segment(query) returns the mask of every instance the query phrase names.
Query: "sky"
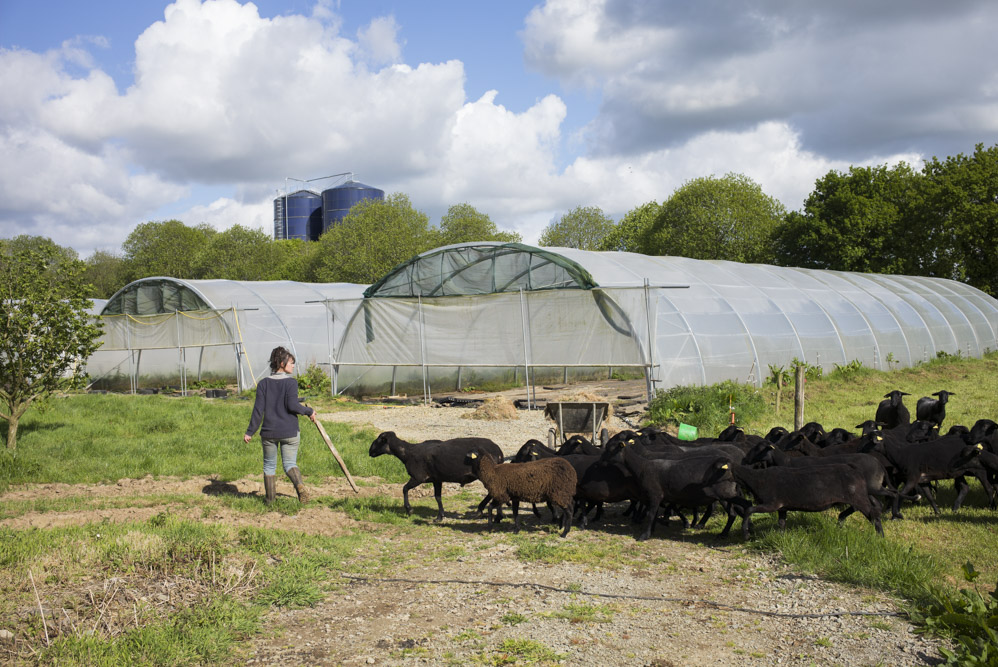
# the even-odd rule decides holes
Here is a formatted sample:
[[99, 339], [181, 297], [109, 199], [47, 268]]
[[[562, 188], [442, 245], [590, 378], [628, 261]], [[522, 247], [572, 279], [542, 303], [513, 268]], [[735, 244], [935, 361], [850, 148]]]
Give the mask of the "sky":
[[436, 225], [450, 206], [466, 202], [533, 244], [546, 226], [577, 206], [597, 206], [616, 220], [642, 203], [666, 200], [676, 188], [695, 178], [741, 172], [791, 210], [799, 210], [820, 176], [854, 166], [908, 163], [914, 166], [998, 143], [998, 4], [990, 0], [837, 0], [550, 0], [544, 1], [236, 0], [0, 0], [0, 239], [25, 234], [46, 236], [86, 257], [96, 250], [115, 252], [140, 222], [173, 219], [225, 229], [236, 224], [273, 233], [273, 198], [307, 180], [316, 191], [341, 183], [340, 172], [389, 193], [401, 192]]

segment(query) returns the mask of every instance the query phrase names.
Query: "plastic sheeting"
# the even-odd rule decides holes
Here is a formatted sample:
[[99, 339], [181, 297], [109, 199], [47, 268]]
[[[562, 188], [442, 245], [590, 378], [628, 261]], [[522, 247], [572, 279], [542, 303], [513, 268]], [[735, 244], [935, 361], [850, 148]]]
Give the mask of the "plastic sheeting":
[[936, 278], [840, 272], [558, 248], [534, 248], [520, 244], [477, 244], [442, 247], [413, 258], [367, 289], [364, 304], [329, 304], [335, 321], [349, 320], [334, 356], [342, 374], [339, 385], [371, 388], [390, 380], [398, 383], [400, 370], [410, 379], [418, 373], [425, 388], [433, 368], [576, 366], [636, 366], [648, 369], [651, 388], [713, 383], [729, 379], [761, 385], [772, 367], [787, 366], [795, 359], [829, 370], [856, 360], [875, 369], [907, 367], [946, 353], [977, 357], [998, 347], [998, 300], [957, 281]]
[[133, 389], [142, 384], [150, 385], [208, 377], [235, 379], [241, 388], [250, 387], [270, 373], [268, 362], [271, 349], [282, 344], [296, 356], [300, 370], [315, 363], [328, 369], [334, 343], [343, 333], [341, 323], [329, 319], [323, 300], [359, 297], [367, 286], [340, 283], [318, 284], [283, 281], [180, 280], [158, 277], [138, 280], [121, 289], [103, 307], [104, 331], [101, 348], [88, 360], [87, 371], [94, 381], [126, 378]]

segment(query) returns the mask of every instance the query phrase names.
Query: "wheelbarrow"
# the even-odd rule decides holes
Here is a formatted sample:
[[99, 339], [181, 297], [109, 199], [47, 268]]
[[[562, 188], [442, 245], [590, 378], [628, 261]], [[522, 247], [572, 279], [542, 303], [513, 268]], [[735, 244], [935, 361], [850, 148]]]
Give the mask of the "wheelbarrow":
[[591, 434], [591, 442], [598, 445], [597, 432], [607, 417], [609, 408], [609, 402], [548, 402], [545, 409], [545, 417], [552, 419], [555, 423], [555, 441], [560, 447], [568, 438], [568, 433]]

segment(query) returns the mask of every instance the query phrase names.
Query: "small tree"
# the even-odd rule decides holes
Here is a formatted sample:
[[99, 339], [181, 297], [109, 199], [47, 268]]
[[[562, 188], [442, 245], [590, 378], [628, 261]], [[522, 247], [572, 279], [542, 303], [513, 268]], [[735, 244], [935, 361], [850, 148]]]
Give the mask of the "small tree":
[[47, 239], [45, 243], [30, 247], [19, 247], [10, 241], [0, 240], [0, 417], [8, 421], [6, 448], [15, 450], [19, 420], [31, 405], [44, 401], [52, 392], [72, 386], [82, 379], [82, 375], [69, 374], [77, 364], [87, 359], [99, 346], [100, 326], [93, 323], [87, 311], [93, 303], [87, 298], [94, 288], [82, 280], [87, 266], [77, 259], [67, 257], [63, 249]]
[[578, 206], [562, 216], [557, 222], [550, 223], [542, 232], [538, 244], [543, 247], [566, 247], [587, 250], [600, 250], [605, 238], [614, 230], [614, 221], [597, 206]]

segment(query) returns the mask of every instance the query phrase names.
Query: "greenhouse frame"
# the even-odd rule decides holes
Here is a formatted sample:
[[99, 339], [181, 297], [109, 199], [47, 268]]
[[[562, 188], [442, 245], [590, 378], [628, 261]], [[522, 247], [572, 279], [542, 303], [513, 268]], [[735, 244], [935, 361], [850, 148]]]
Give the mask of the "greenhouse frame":
[[648, 393], [678, 385], [707, 385], [729, 379], [761, 386], [773, 368], [788, 367], [796, 360], [828, 370], [855, 361], [880, 370], [913, 366], [943, 353], [976, 357], [998, 348], [998, 301], [971, 286], [948, 279], [806, 269], [615, 252], [595, 252], [566, 248], [538, 248], [521, 244], [473, 243], [438, 248], [410, 259], [364, 291], [364, 300], [328, 301], [334, 321], [347, 321], [334, 358], [334, 386], [366, 394], [403, 383], [420, 385], [426, 397], [437, 387], [461, 386], [462, 372], [471, 369], [520, 369], [530, 387], [539, 371], [582, 369], [635, 370], [645, 375]]
[[947, 279], [806, 269], [615, 252], [597, 252], [509, 243], [470, 243], [438, 248], [413, 257], [372, 285], [147, 278], [124, 287], [103, 307], [104, 345], [87, 363], [92, 379], [127, 378], [132, 390], [161, 376], [179, 377], [183, 389], [189, 378], [228, 374], [244, 390], [269, 373], [266, 362], [271, 348], [284, 344], [296, 355], [300, 371], [314, 364], [330, 371], [334, 392], [361, 395], [405, 392], [423, 396], [489, 384], [525, 384], [528, 390], [540, 383], [625, 376], [644, 378], [648, 393], [678, 385], [707, 385], [729, 379], [761, 386], [774, 369], [787, 368], [796, 360], [827, 371], [857, 361], [870, 368], [885, 370], [913, 366], [943, 353], [973, 357], [998, 349], [998, 300], [966, 284]]
[[189, 381], [216, 378], [235, 381], [240, 391], [251, 387], [271, 373], [268, 364], [271, 349], [282, 344], [296, 356], [302, 369], [315, 363], [328, 369], [333, 351], [331, 342], [343, 334], [322, 303], [331, 298], [359, 297], [366, 286], [342, 283], [315, 284], [285, 281], [182, 280], [166, 277], [151, 277], [131, 282], [111, 297], [99, 312], [104, 330], [101, 347], [88, 359], [87, 368], [93, 387], [122, 388], [126, 381], [130, 390], [176, 382], [179, 389], [186, 392]]

